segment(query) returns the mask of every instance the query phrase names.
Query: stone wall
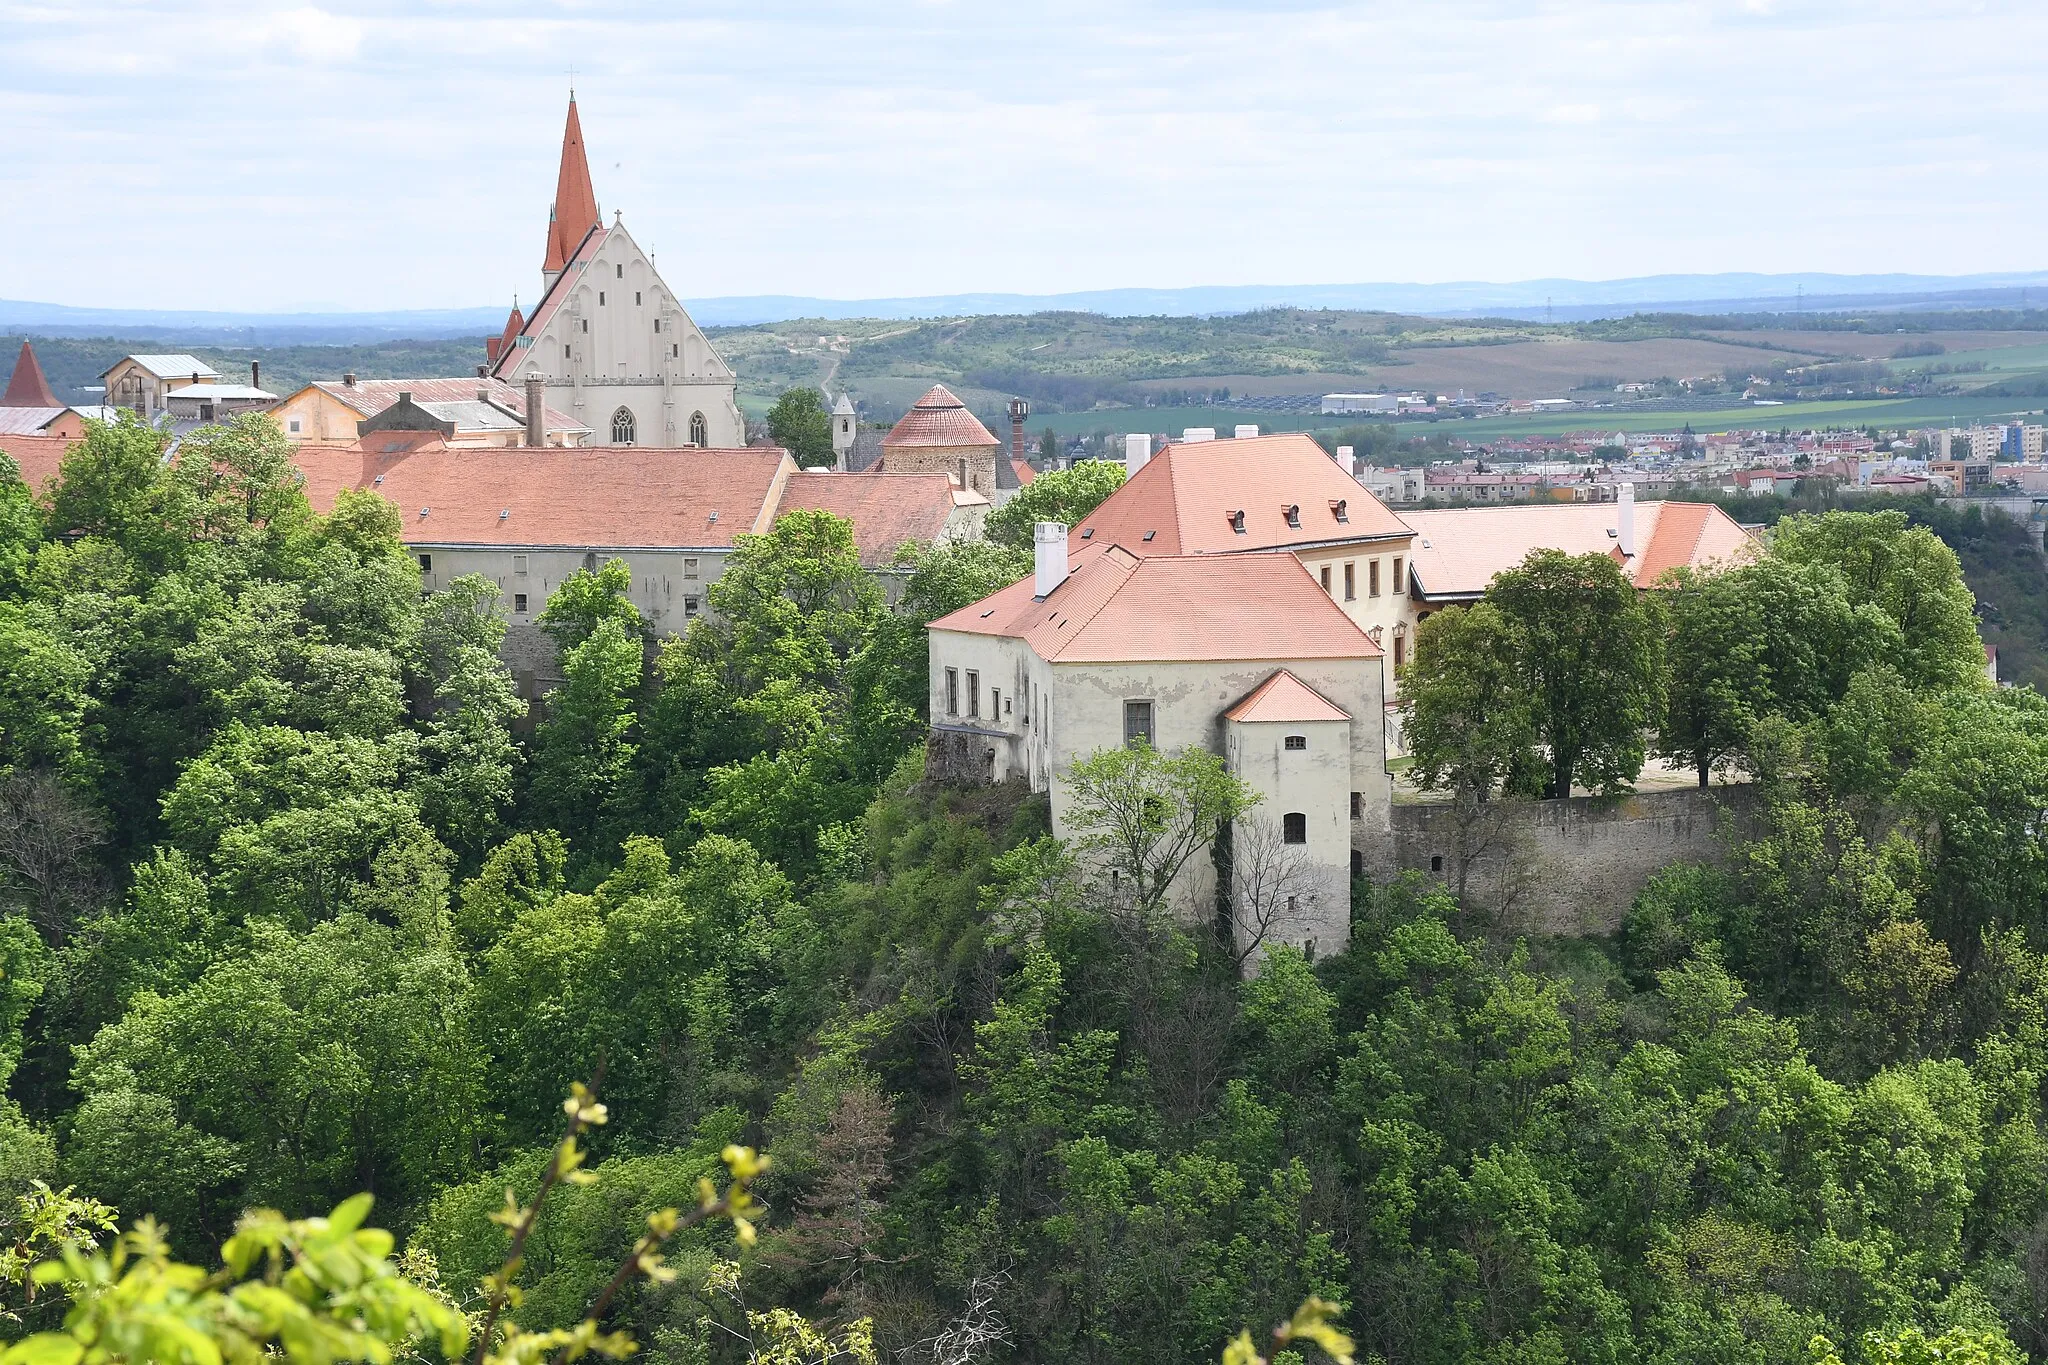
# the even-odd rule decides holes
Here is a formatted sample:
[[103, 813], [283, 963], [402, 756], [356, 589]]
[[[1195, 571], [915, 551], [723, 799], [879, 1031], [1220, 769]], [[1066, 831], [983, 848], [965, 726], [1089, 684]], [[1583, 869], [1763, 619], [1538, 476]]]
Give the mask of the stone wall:
[[1421, 871], [1445, 882], [1468, 906], [1494, 915], [1504, 926], [1528, 932], [1559, 934], [1600, 934], [1616, 930], [1637, 893], [1653, 872], [1675, 861], [1723, 861], [1731, 834], [1746, 830], [1753, 793], [1737, 786], [1531, 802], [1492, 802], [1471, 813], [1446, 803], [1395, 805], [1392, 814], [1395, 871]]

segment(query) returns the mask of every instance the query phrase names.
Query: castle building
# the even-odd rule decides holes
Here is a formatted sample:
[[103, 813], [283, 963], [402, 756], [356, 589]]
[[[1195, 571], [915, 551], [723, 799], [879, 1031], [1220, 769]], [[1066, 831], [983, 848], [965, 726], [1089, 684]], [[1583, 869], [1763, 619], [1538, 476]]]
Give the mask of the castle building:
[[488, 375], [520, 388], [530, 375], [546, 381], [548, 407], [568, 414], [571, 426], [591, 429], [591, 445], [737, 448], [746, 443], [733, 374], [657, 272], [652, 258], [627, 231], [618, 212], [609, 227], [602, 220], [588, 166], [574, 93], [569, 103], [556, 192], [547, 232], [541, 297], [529, 314], [514, 306], [502, 334], [487, 343]]

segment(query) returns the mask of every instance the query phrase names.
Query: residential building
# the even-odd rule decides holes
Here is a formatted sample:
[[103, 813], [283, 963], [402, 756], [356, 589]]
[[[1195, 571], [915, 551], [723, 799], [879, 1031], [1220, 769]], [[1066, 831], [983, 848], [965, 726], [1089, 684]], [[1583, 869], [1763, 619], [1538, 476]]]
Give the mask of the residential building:
[[[1387, 841], [1392, 784], [1385, 764], [1381, 652], [1293, 556], [1284, 554], [1137, 553], [1104, 537], [1070, 550], [1066, 527], [1040, 523], [1034, 575], [930, 625], [930, 764], [940, 774], [980, 781], [1018, 780], [1049, 793], [1053, 831], [1073, 834], [1072, 768], [1099, 751], [1141, 742], [1168, 753], [1194, 748], [1215, 753], [1262, 798], [1228, 833], [1240, 861], [1256, 851], [1288, 865], [1287, 890], [1263, 903], [1230, 887], [1241, 943], [1296, 944], [1312, 952], [1341, 950], [1349, 938], [1349, 876]], [[1171, 891], [1174, 907], [1193, 921], [1215, 914], [1217, 873], [1210, 859], [1197, 857], [1182, 869]]]
[[[1356, 475], [1357, 480], [1365, 489], [1382, 502], [1391, 505], [1417, 503], [1426, 496], [1426, 472], [1420, 468], [1389, 468], [1363, 467]], [[1340, 448], [1340, 456], [1347, 448]]]
[[1989, 455], [1979, 459], [1974, 454], [1967, 460], [1930, 461], [1929, 473], [1947, 481], [1950, 488], [1965, 495], [1987, 491], [1991, 485], [1993, 461]]
[[1397, 407], [1396, 399], [1389, 394], [1334, 393], [1322, 395], [1320, 412], [1324, 414], [1349, 414], [1394, 413]]
[[152, 421], [167, 411], [167, 396], [177, 389], [197, 384], [218, 382], [224, 377], [209, 365], [191, 354], [127, 355], [102, 374], [107, 406], [132, 410], [145, 421]]
[[562, 410], [600, 446], [740, 448], [746, 441], [733, 373], [660, 276], [653, 259], [627, 232], [617, 211], [612, 226], [603, 225], [586, 157], [577, 106], [572, 93], [567, 114], [556, 192], [548, 224], [540, 300], [529, 315], [514, 305], [501, 335], [486, 344], [489, 375], [515, 385], [537, 376], [548, 386], [548, 405]]
[[238, 385], [215, 382], [202, 382], [172, 390], [165, 395], [165, 409], [174, 422], [199, 424], [223, 422], [246, 412], [267, 410], [276, 404], [278, 396], [252, 385]]
[[[524, 388], [490, 377], [361, 380], [351, 372], [337, 381], [314, 381], [276, 404], [272, 412], [289, 441], [344, 446], [361, 436], [364, 425], [404, 401], [418, 409], [452, 447], [530, 445]], [[553, 446], [589, 445], [592, 432], [567, 413], [543, 401], [543, 443]], [[422, 420], [409, 413], [386, 419], [392, 422]]]
[[1113, 543], [1136, 555], [1225, 555], [1291, 553], [1359, 628], [1388, 651], [1397, 668], [1407, 660], [1402, 608], [1411, 528], [1345, 472], [1311, 437], [1291, 432], [1224, 442], [1172, 443], [1150, 458], [1127, 457], [1128, 481], [1072, 530], [1077, 545]]

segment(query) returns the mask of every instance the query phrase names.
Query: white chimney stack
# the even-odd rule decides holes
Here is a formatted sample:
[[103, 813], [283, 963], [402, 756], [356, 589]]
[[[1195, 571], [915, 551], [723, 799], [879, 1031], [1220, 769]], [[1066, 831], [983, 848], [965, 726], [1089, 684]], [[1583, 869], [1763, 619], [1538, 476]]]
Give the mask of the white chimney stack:
[[1337, 451], [1337, 461], [1347, 474], [1354, 478], [1358, 476], [1358, 463], [1352, 446], [1338, 446]]
[[1068, 526], [1057, 522], [1037, 522], [1034, 529], [1035, 571], [1035, 595], [1038, 600], [1046, 599], [1068, 576]]
[[1216, 437], [1216, 429], [1212, 427], [1191, 427], [1184, 429], [1182, 436], [1182, 444], [1190, 444], [1200, 442], [1214, 441]]
[[1624, 555], [1633, 558], [1636, 553], [1633, 483], [1625, 482], [1618, 486], [1618, 543]]
[[1151, 455], [1151, 439], [1149, 434], [1139, 433], [1130, 433], [1125, 436], [1125, 465], [1127, 478], [1136, 475], [1148, 462]]
[[1234, 429], [1234, 439], [1243, 439], [1256, 438], [1259, 434], [1259, 427], [1255, 424], [1237, 424]]

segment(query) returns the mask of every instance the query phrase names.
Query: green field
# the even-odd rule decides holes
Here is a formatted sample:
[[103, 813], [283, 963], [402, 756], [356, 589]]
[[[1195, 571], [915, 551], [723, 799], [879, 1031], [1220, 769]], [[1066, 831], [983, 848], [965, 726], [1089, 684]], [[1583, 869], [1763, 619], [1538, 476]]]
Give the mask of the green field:
[[[1446, 435], [1481, 442], [1496, 437], [1602, 430], [1633, 432], [1674, 431], [1689, 423], [1697, 434], [1742, 429], [1880, 426], [1886, 428], [1969, 422], [2028, 411], [2024, 404], [2037, 400], [1963, 397], [1796, 402], [1773, 406], [1742, 405], [1714, 411], [1582, 410], [1556, 415], [1482, 417], [1469, 419], [1446, 416], [1436, 421], [1406, 420], [1393, 424], [1402, 436]], [[1329, 430], [1362, 424], [1361, 417], [1253, 412], [1231, 409], [1182, 407], [1124, 409], [1033, 417], [1029, 425], [1034, 433], [1049, 427], [1064, 437], [1100, 432], [1162, 431], [1175, 435], [1188, 426], [1212, 426], [1225, 435], [1238, 423], [1254, 423], [1264, 432]]]

